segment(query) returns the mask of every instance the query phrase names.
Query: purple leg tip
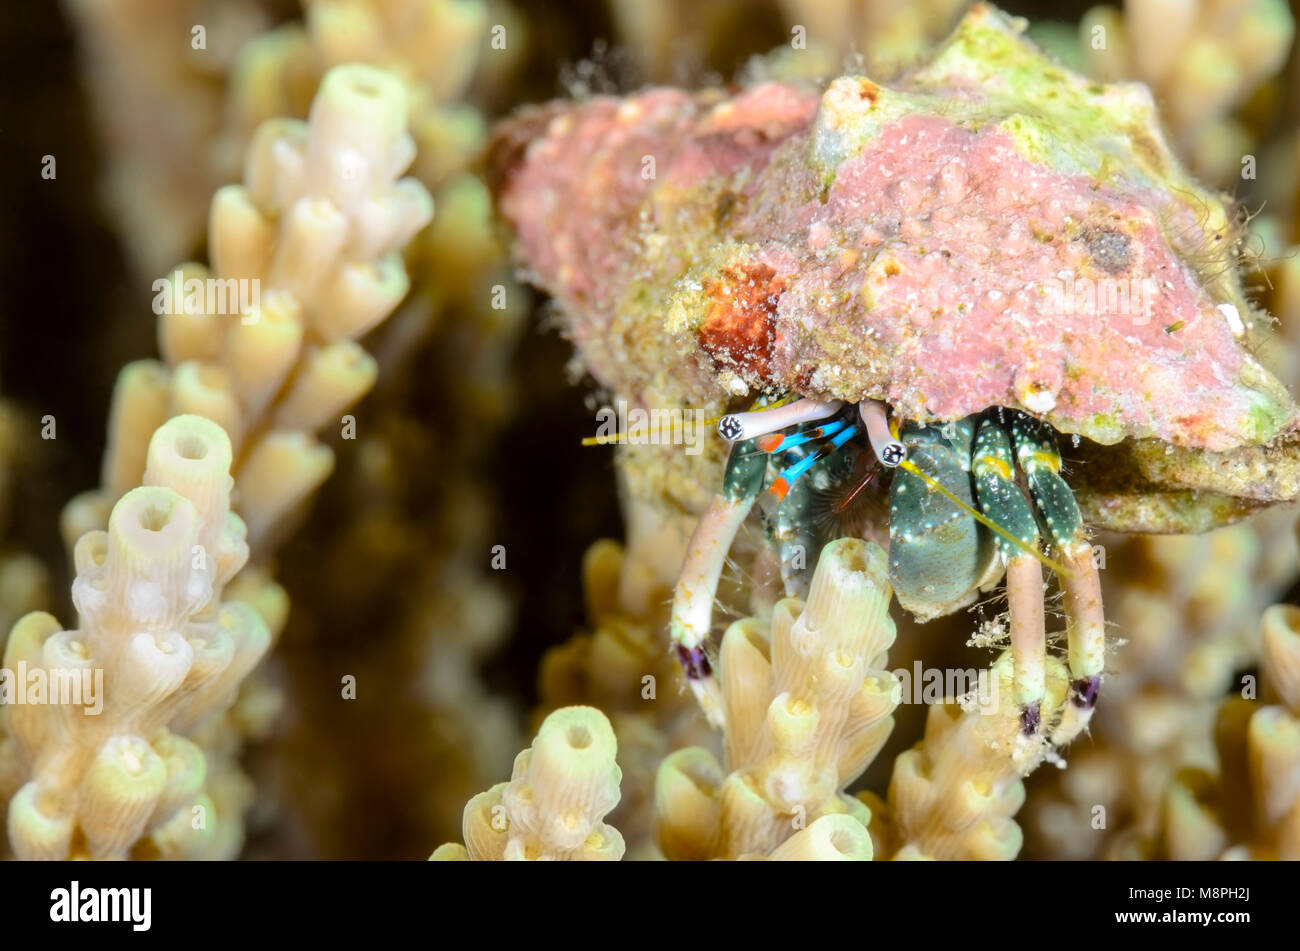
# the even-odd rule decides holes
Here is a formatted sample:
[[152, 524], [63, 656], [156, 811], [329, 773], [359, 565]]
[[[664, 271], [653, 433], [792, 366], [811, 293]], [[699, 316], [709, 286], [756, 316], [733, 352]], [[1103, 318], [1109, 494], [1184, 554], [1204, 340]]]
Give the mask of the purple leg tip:
[[1101, 679], [1098, 674], [1091, 677], [1079, 679], [1072, 682], [1072, 701], [1075, 706], [1085, 710], [1093, 708], [1096, 704], [1099, 692]]
[[711, 666], [703, 647], [687, 647], [680, 644], [677, 648], [677, 656], [689, 680], [703, 680], [711, 675]]
[[1033, 736], [1039, 733], [1041, 725], [1041, 710], [1040, 705], [1036, 703], [1022, 709], [1020, 716], [1021, 720], [1022, 733], [1026, 736]]

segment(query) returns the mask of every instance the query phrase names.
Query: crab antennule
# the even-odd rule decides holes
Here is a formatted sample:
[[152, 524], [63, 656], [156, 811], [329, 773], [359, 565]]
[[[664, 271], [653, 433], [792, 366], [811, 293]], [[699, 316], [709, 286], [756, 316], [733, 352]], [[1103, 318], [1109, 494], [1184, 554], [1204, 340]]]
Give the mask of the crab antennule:
[[866, 488], [876, 482], [881, 470], [873, 464], [856, 482], [851, 490], [847, 493], [835, 504], [834, 509], [835, 513], [842, 513], [848, 510]]
[[839, 401], [828, 402], [809, 399], [802, 399], [776, 408], [725, 415], [718, 423], [718, 432], [723, 438], [733, 441], [743, 441], [830, 416], [837, 412], [843, 404]]
[[890, 428], [884, 403], [873, 400], [863, 400], [858, 405], [859, 413], [873, 451], [880, 462], [887, 467], [894, 468], [906, 460], [908, 455], [906, 447]]
[[711, 632], [712, 610], [718, 586], [732, 543], [761, 491], [766, 469], [767, 455], [754, 450], [751, 442], [734, 444], [724, 474], [722, 492], [715, 497], [693, 532], [675, 590], [670, 623], [670, 639], [692, 690], [711, 725], [721, 729], [725, 724], [725, 713], [720, 689], [707, 654], [707, 645]]
[[848, 426], [840, 431], [827, 443], [821, 446], [814, 452], [783, 470], [768, 490], [778, 501], [784, 498], [793, 484], [812, 467], [842, 446], [857, 433], [857, 426]]

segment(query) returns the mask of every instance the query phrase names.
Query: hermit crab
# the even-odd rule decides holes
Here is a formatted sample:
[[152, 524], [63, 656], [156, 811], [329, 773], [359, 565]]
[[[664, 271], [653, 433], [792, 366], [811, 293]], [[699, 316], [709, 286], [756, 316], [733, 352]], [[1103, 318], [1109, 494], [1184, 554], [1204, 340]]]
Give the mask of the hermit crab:
[[[641, 479], [636, 490], [702, 513], [676, 586], [670, 636], [690, 682], [714, 722], [720, 721], [708, 651], [718, 579], [738, 529], [759, 508], [788, 593], [799, 593], [830, 526], [818, 515], [827, 492], [861, 503], [860, 534], [887, 536], [897, 599], [922, 620], [954, 612], [1006, 576], [1016, 696], [1025, 737], [1064, 745], [1084, 728], [1098, 695], [1104, 665], [1104, 620], [1086, 526], [1122, 531], [1201, 531], [1298, 495], [1297, 407], [1256, 356], [1268, 325], [1241, 292], [1236, 260], [1242, 228], [1230, 202], [1193, 182], [1168, 148], [1146, 87], [1098, 84], [1059, 65], [1022, 37], [1024, 23], [977, 4], [927, 62], [884, 86], [858, 75], [819, 84], [766, 80], [729, 90], [661, 90], [534, 108], [499, 127], [491, 159], [500, 209], [514, 230], [519, 261], [530, 278], [553, 296], [585, 367], [602, 386], [639, 406], [696, 408], [720, 418], [718, 452], [700, 457], [689, 478]], [[1044, 724], [1039, 711], [1046, 651], [1042, 565], [1059, 575], [1065, 596], [1072, 691], [1061, 721]], [[628, 447], [624, 465], [654, 467], [646, 452]], [[712, 484], [711, 501], [691, 490]]]
[[[718, 431], [736, 441], [725, 470], [722, 490], [702, 520], [691, 545], [676, 594], [672, 623], [674, 640], [690, 681], [710, 714], [718, 708], [702, 637], [709, 629], [714, 595], [730, 541], [763, 491], [775, 503], [768, 521], [787, 591], [807, 595], [807, 553], [822, 547], [811, 507], [830, 489], [856, 479], [848, 500], [876, 479], [878, 466], [895, 470], [888, 494], [890, 577], [900, 604], [924, 621], [967, 605], [1006, 573], [1015, 689], [1024, 735], [1036, 739], [1040, 733], [1046, 647], [1041, 561], [1061, 573], [1067, 604], [1071, 701], [1050, 739], [1060, 745], [1074, 738], [1089, 719], [1100, 684], [1105, 649], [1100, 584], [1078, 506], [1060, 474], [1061, 462], [1051, 427], [1022, 412], [1000, 408], [941, 426], [912, 423], [891, 430], [884, 405], [868, 399], [854, 406], [804, 399], [776, 409], [723, 417]], [[877, 465], [861, 473], [856, 463], [866, 454]], [[1041, 536], [1059, 562], [1039, 553]]]

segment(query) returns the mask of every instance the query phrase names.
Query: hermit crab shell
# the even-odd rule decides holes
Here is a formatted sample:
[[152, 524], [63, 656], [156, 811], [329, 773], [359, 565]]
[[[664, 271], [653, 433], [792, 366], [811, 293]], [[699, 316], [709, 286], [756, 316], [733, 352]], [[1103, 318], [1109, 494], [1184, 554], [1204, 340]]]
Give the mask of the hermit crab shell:
[[1127, 530], [1200, 530], [1297, 494], [1297, 405], [1251, 352], [1264, 328], [1241, 291], [1234, 260], [1240, 235], [1227, 202], [1193, 182], [1170, 152], [1145, 86], [1099, 84], [1064, 69], [1020, 36], [1024, 23], [977, 4], [929, 62], [887, 88], [861, 76], [843, 76], [822, 87], [770, 81], [731, 93], [656, 89], [630, 97], [549, 106], [514, 119], [498, 132], [495, 154], [500, 209], [516, 231], [519, 262], [558, 303], [585, 365], [600, 383], [628, 399], [655, 406], [711, 406], [760, 392], [791, 392], [825, 399], [886, 401], [901, 418], [943, 422], [999, 405], [1020, 409], [1085, 439], [1074, 482], [1092, 522]]

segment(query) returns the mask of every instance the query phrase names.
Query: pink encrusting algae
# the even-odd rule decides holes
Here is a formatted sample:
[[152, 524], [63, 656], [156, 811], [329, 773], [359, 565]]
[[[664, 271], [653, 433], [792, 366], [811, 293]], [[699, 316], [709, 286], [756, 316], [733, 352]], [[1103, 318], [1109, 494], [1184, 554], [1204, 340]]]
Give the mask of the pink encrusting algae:
[[998, 404], [1023, 410], [1104, 445], [1134, 436], [1213, 452], [1264, 443], [1297, 425], [1296, 405], [1250, 352], [1254, 316], [1235, 275], [1236, 230], [1225, 201], [1194, 184], [1168, 150], [1147, 91], [1140, 86], [1101, 86], [1060, 67], [1018, 36], [1021, 24], [978, 6], [930, 62], [888, 89], [861, 77], [841, 77], [825, 88], [769, 82], [735, 94], [665, 90], [546, 109], [515, 121], [533, 140], [504, 169], [500, 208], [517, 231], [520, 261], [560, 304], [586, 366], [600, 383], [632, 399], [711, 403], [758, 390], [846, 400], [883, 399], [902, 417], [926, 421], [956, 419]]

